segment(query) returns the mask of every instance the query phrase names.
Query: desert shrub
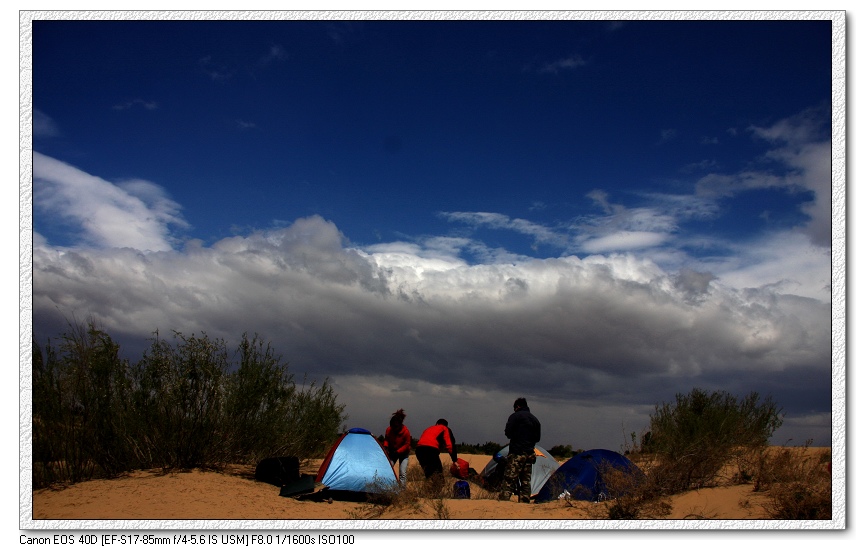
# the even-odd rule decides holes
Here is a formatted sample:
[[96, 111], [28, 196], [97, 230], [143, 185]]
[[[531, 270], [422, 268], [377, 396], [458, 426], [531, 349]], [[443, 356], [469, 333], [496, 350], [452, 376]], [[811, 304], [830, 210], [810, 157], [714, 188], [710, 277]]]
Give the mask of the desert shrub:
[[[239, 363], [238, 369], [228, 375], [223, 423], [227, 460], [238, 462], [255, 462], [267, 456], [273, 439], [273, 430], [286, 413], [290, 396], [293, 392], [290, 376], [281, 367], [270, 346], [265, 346], [256, 336], [251, 340], [244, 334], [238, 347]], [[266, 456], [257, 456], [261, 451]]]
[[[488, 441], [482, 444], [470, 444], [463, 442], [456, 445], [456, 452], [459, 454], [476, 454], [492, 456], [501, 449], [504, 445], [496, 442]], [[412, 447], [416, 447], [417, 439], [412, 439]]]
[[761, 455], [758, 473], [755, 477], [755, 490], [765, 490], [769, 498], [768, 503], [764, 507], [773, 519], [813, 520], [832, 519], [832, 494], [829, 452], [818, 453], [810, 452], [807, 445], [802, 447], [766, 449]]
[[43, 348], [33, 341], [33, 487], [115, 475], [130, 469], [160, 467], [164, 469], [222, 466], [229, 462], [253, 464], [265, 456], [288, 455], [306, 458], [323, 455], [335, 438], [345, 418], [344, 409], [328, 380], [295, 382], [287, 367], [269, 345], [243, 335], [238, 351], [239, 365], [234, 369], [223, 340], [174, 332], [173, 344], [156, 334], [149, 348], [134, 366], [119, 357], [119, 346], [93, 323], [72, 325], [69, 331], [61, 336], [59, 347], [50, 342]]
[[256, 336], [250, 340], [245, 333], [238, 347], [239, 366], [232, 371], [223, 340], [210, 340], [206, 335], [187, 337], [175, 332], [178, 343], [174, 348], [157, 337], [136, 371], [136, 407], [140, 418], [150, 419], [142, 428], [142, 440], [150, 444], [150, 459], [163, 468], [222, 465], [227, 462], [254, 463], [267, 456], [296, 456], [303, 459], [321, 455], [332, 444], [345, 417], [343, 405], [337, 403], [337, 395], [327, 379], [320, 384], [305, 379], [300, 387], [278, 354]]
[[[50, 342], [43, 349], [34, 342], [33, 347], [33, 415], [32, 432], [33, 478], [34, 487], [43, 487], [64, 479], [76, 480], [90, 474], [81, 471], [83, 465], [75, 459], [79, 454], [75, 448], [79, 440], [76, 436], [72, 399], [64, 389], [65, 384], [65, 373]], [[66, 460], [68, 454], [70, 459]]]
[[118, 356], [119, 346], [91, 320], [85, 324], [70, 325], [69, 331], [61, 335], [58, 350], [49, 342], [44, 351], [33, 342], [33, 440], [34, 486], [43, 486], [56, 482], [75, 482], [90, 478], [94, 475], [112, 476], [129, 468], [134, 462], [126, 427], [130, 413], [128, 403], [130, 388], [126, 373], [129, 364]]
[[556, 445], [548, 449], [551, 455], [559, 460], [572, 458], [576, 454], [571, 445]]
[[688, 394], [677, 394], [675, 403], [665, 403], [658, 405], [650, 419], [650, 437], [644, 438], [645, 444], [641, 450], [652, 454], [655, 458], [651, 471], [656, 483], [669, 494], [713, 484], [720, 469], [743, 454], [766, 446], [770, 437], [782, 422], [781, 411], [770, 397], [762, 401], [757, 393], [752, 393], [740, 400], [724, 391], [707, 392], [696, 387]]
[[283, 453], [304, 458], [322, 456], [332, 445], [347, 417], [344, 414], [344, 405], [337, 403], [337, 394], [327, 378], [320, 383], [305, 378], [295, 391], [288, 416], [284, 420], [285, 429], [282, 434], [281, 447]]
[[141, 442], [142, 461], [164, 469], [208, 466], [216, 464], [221, 452], [216, 446], [223, 444], [219, 434], [223, 400], [223, 382], [228, 370], [228, 355], [223, 339], [211, 340], [206, 334], [187, 336], [175, 331], [176, 347], [157, 335], [133, 372], [134, 383], [133, 400], [137, 418], [136, 432]]
[[658, 519], [663, 518], [669, 514], [672, 508], [668, 500], [663, 497], [660, 489], [651, 478], [645, 477], [634, 472], [611, 467], [606, 467], [601, 472], [601, 476], [606, 487], [609, 497], [599, 502], [600, 507], [607, 519], [622, 520], [649, 519]]
[[256, 335], [251, 341], [245, 333], [237, 349], [239, 367], [228, 376], [223, 422], [224, 450], [227, 461], [256, 463], [263, 458], [282, 455], [297, 456], [290, 453], [283, 453], [284, 443], [284, 433], [288, 428], [286, 422], [291, 413], [291, 404], [297, 391], [292, 376], [269, 344], [265, 344]]

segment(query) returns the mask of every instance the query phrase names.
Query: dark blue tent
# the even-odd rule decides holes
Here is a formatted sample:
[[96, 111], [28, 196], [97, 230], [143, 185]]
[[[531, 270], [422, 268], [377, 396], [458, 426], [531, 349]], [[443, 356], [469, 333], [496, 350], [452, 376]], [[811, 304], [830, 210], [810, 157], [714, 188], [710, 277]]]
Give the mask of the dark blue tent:
[[[635, 485], [645, 479], [645, 474], [631, 461], [617, 452], [601, 449], [593, 449], [576, 455], [560, 466], [552, 476], [548, 479], [535, 498], [536, 503], [556, 500], [561, 496], [576, 500], [599, 501], [620, 496], [611, 492], [604, 480], [605, 474], [612, 469], [617, 470], [632, 478]], [[625, 488], [615, 490], [627, 490]]]

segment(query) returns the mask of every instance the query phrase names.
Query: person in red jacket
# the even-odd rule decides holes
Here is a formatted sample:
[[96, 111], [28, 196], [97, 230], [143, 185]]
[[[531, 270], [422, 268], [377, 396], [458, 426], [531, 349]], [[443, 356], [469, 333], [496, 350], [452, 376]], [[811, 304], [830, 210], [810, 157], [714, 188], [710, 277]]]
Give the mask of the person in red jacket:
[[425, 429], [419, 440], [415, 451], [417, 459], [427, 479], [435, 477], [443, 482], [443, 466], [439, 454], [446, 451], [451, 457], [453, 462], [457, 461], [456, 445], [453, 433], [445, 419], [439, 419], [435, 425]]
[[392, 414], [389, 427], [386, 430], [384, 444], [385, 450], [392, 465], [399, 461], [399, 480], [401, 485], [405, 487], [406, 481], [406, 477], [411, 446], [411, 436], [409, 430], [404, 424], [404, 420], [406, 416], [404, 409], [400, 409]]

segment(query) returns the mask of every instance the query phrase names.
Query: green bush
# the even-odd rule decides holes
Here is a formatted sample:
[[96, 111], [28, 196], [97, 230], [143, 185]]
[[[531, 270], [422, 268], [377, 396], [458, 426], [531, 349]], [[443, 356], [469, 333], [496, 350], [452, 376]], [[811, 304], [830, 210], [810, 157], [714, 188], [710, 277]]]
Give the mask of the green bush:
[[571, 458], [578, 453], [573, 450], [571, 444], [565, 445], [555, 445], [549, 449], [550, 454], [557, 459], [562, 460], [566, 460]]
[[652, 453], [656, 459], [652, 471], [666, 492], [673, 493], [713, 484], [718, 473], [726, 464], [767, 445], [769, 439], [782, 422], [781, 411], [770, 397], [761, 402], [758, 393], [752, 393], [740, 400], [724, 391], [709, 392], [696, 388], [688, 394], [677, 394], [675, 403], [665, 403], [658, 405], [650, 419], [650, 437], [644, 437], [641, 451]]
[[245, 333], [238, 348], [239, 366], [227, 379], [228, 388], [223, 420], [225, 433], [227, 460], [238, 462], [256, 462], [262, 458], [278, 454], [275, 448], [290, 412], [290, 405], [295, 393], [292, 377], [269, 344], [265, 345], [257, 336], [250, 340]]
[[[456, 445], [457, 454], [476, 454], [492, 456], [504, 447], [504, 445], [496, 442], [488, 441], [482, 444], [470, 444], [463, 442]], [[416, 447], [417, 439], [412, 438], [412, 447]]]
[[223, 340], [174, 332], [173, 343], [159, 337], [158, 332], [135, 367], [119, 356], [119, 346], [91, 320], [85, 325], [75, 325], [60, 337], [60, 345], [56, 347], [50, 342], [43, 348], [33, 341], [33, 487], [43, 487], [53, 483], [72, 483], [96, 477], [112, 476], [135, 468], [184, 468], [221, 466], [230, 463], [254, 464], [263, 457], [287, 455], [303, 459], [322, 455], [335, 439], [345, 419], [344, 410], [327, 378], [320, 384], [305, 379], [299, 386], [280, 357], [256, 336], [251, 341], [244, 333], [233, 364]]
[[223, 382], [228, 370], [227, 351], [223, 340], [211, 340], [205, 335], [187, 337], [175, 331], [176, 347], [156, 335], [149, 350], [138, 364], [133, 374], [135, 385], [133, 400], [136, 412], [139, 439], [146, 448], [146, 453], [141, 459], [164, 469], [212, 466], [218, 463], [221, 452], [217, 446], [223, 443], [220, 436], [222, 406], [224, 398]]
[[129, 417], [128, 399], [130, 390], [129, 379], [125, 376], [129, 365], [118, 356], [119, 346], [92, 321], [85, 325], [76, 325], [60, 337], [59, 351], [48, 342], [44, 351], [33, 342], [33, 443], [34, 481], [45, 484], [61, 481], [80, 481], [96, 475], [112, 476], [129, 468], [135, 463], [126, 432], [126, 423]]
[[332, 445], [342, 429], [345, 420], [344, 405], [337, 403], [337, 394], [326, 378], [321, 384], [305, 379], [296, 391], [291, 403], [289, 414], [283, 421], [285, 430], [281, 434], [280, 446], [281, 454], [296, 456], [302, 459], [323, 455]]

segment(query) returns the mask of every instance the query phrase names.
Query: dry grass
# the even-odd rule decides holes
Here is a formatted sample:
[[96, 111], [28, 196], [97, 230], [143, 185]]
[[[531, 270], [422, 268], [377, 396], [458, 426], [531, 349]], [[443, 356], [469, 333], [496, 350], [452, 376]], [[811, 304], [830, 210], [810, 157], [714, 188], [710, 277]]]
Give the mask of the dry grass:
[[831, 519], [832, 510], [831, 456], [828, 451], [812, 452], [808, 446], [765, 449], [760, 458], [759, 467], [754, 483], [755, 491], [765, 490], [769, 497], [769, 503], [764, 506], [773, 519], [785, 519], [808, 520]]
[[[710, 487], [721, 487], [752, 484], [754, 492], [767, 496], [768, 500], [762, 506], [772, 519], [831, 519], [831, 504], [832, 496], [830, 463], [831, 455], [829, 450], [814, 450], [807, 445], [792, 447], [760, 447], [735, 449], [731, 460], [703, 485]], [[643, 514], [645, 504], [652, 500], [641, 500], [644, 495], [658, 495], [669, 494], [667, 478], [670, 465], [649, 455], [630, 457], [648, 474], [649, 482], [647, 487], [622, 500], [623, 509], [609, 506], [611, 514], [629, 514], [633, 510]], [[751, 506], [750, 499], [745, 499], [739, 504], [744, 510]], [[647, 513], [652, 514], [664, 511], [661, 503], [661, 507]]]
[[447, 478], [436, 476], [430, 479], [426, 479], [420, 466], [412, 463], [407, 470], [406, 487], [396, 487], [378, 488], [361, 510], [350, 514], [350, 519], [377, 519], [390, 510], [405, 510], [416, 513], [422, 513], [426, 510], [431, 510], [431, 514], [434, 519], [450, 519], [451, 515], [445, 500], [452, 498], [452, 489], [446, 481]]
[[[591, 498], [591, 492], [588, 488], [579, 487], [583, 494], [572, 494], [563, 490], [552, 492], [560, 495], [559, 500], [563, 505], [578, 508], [590, 519], [656, 519], [665, 517], [672, 511], [668, 500], [662, 497], [659, 487], [648, 478], [638, 474], [609, 466], [602, 467], [599, 473], [606, 488], [605, 492], [599, 495], [597, 499]], [[555, 486], [555, 478], [552, 478]]]
[[[558, 492], [566, 494], [558, 502], [561, 507], [574, 509], [582, 517], [593, 519], [653, 519], [666, 517], [670, 512], [670, 504], [658, 495], [657, 488], [650, 485], [644, 478], [613, 468], [608, 468], [602, 474], [609, 495], [616, 498], [603, 498], [596, 502], [579, 499], [563, 490]], [[360, 510], [350, 513], [350, 519], [374, 519], [395, 513], [416, 515], [438, 519], [452, 519], [452, 513], [447, 504], [453, 497], [453, 483], [455, 479], [446, 475], [440, 478], [425, 479], [420, 466], [412, 465], [408, 469], [406, 486], [381, 492], [368, 500]], [[472, 483], [470, 499], [475, 500], [498, 500], [498, 492], [487, 490], [477, 483]]]

